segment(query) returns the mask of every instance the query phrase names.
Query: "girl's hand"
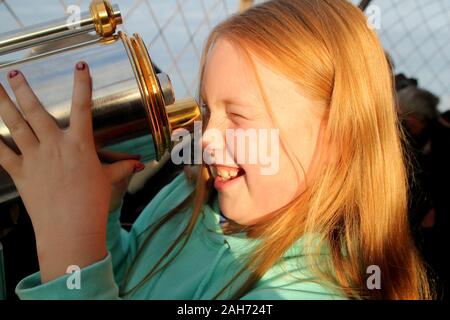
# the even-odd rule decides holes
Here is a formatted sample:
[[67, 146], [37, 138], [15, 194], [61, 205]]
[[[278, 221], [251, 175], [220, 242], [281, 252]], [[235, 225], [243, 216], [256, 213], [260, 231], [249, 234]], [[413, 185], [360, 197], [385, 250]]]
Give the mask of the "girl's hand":
[[[112, 212], [118, 209], [127, 190], [132, 177], [131, 173], [127, 171], [122, 173], [123, 179], [113, 184], [112, 188], [110, 204], [109, 208], [109, 212]], [[119, 152], [103, 151], [99, 151], [98, 155], [100, 159], [103, 163], [114, 163], [120, 161], [132, 159], [136, 160], [140, 160], [141, 155], [130, 154]], [[142, 163], [137, 163], [134, 167], [134, 173], [142, 171], [146, 166]], [[129, 168], [125, 167], [122, 169], [126, 170]]]
[[41, 273], [41, 279], [43, 283], [65, 274], [69, 265], [76, 265], [81, 268], [100, 260], [106, 256], [106, 224], [111, 195], [111, 186], [132, 174], [139, 161], [134, 160], [122, 161], [106, 166], [102, 165], [97, 154], [93, 134], [91, 111], [91, 79], [87, 64], [80, 61], [76, 66], [74, 81], [70, 126], [62, 131], [50, 114], [44, 109], [20, 72], [12, 70], [7, 77], [23, 115], [18, 110], [0, 84], [0, 116], [9, 130], [22, 155], [18, 155], [0, 140], [0, 163], [13, 179], [31, 219], [35, 233]]

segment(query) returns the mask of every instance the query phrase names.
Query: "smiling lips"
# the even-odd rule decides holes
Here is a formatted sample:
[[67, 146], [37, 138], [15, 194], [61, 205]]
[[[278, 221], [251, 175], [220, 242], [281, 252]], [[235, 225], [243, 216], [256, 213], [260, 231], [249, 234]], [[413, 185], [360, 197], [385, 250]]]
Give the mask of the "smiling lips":
[[231, 167], [218, 165], [212, 165], [211, 167], [210, 165], [211, 171], [211, 172], [214, 178], [219, 177], [225, 182], [233, 179], [237, 177], [241, 176], [246, 173], [243, 169], [235, 167]]

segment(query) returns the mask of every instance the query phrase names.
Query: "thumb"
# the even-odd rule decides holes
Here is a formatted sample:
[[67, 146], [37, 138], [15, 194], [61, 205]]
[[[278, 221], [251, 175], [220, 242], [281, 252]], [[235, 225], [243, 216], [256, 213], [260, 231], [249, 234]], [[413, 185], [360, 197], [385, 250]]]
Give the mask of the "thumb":
[[144, 164], [138, 161], [134, 160], [124, 160], [122, 161], [116, 162], [112, 164], [103, 164], [103, 168], [112, 185], [119, 182], [137, 172], [141, 171], [145, 168]]

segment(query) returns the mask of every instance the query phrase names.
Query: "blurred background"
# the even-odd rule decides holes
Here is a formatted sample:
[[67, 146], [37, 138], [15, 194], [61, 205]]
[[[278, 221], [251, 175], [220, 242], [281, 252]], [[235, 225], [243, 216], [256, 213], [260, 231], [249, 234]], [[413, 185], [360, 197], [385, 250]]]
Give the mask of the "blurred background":
[[[399, 115], [408, 137], [409, 145], [407, 149], [414, 165], [414, 172], [410, 173], [411, 188], [410, 207], [410, 223], [416, 242], [430, 268], [430, 273], [436, 276], [440, 298], [448, 299], [448, 294], [443, 294], [448, 286], [448, 263], [445, 258], [448, 247], [450, 205], [449, 201], [450, 189], [450, 112], [450, 0], [350, 0], [365, 10], [368, 20], [379, 35], [392, 66], [398, 97]], [[177, 97], [197, 96], [199, 61], [204, 41], [212, 27], [230, 15], [263, 0], [111, 0], [111, 3], [119, 5], [125, 23], [120, 28], [130, 34], [138, 32], [144, 40], [154, 63], [171, 77]], [[0, 243], [4, 245], [5, 266], [8, 298], [14, 299], [14, 288], [17, 281], [38, 269], [34, 251], [34, 240], [31, 225], [21, 214], [24, 210], [21, 202], [0, 205]], [[0, 0], [0, 33], [68, 16], [70, 5], [80, 6], [82, 12], [88, 10], [90, 0]], [[130, 200], [132, 217], [136, 216], [157, 190], [145, 185], [139, 199]], [[172, 168], [167, 171], [162, 170], [154, 180], [161, 179], [176, 171]], [[123, 221], [124, 225], [131, 225], [133, 218]], [[0, 276], [0, 297], [3, 280]], [[1, 213], [9, 212], [8, 218]], [[0, 254], [0, 275], [2, 272]]]

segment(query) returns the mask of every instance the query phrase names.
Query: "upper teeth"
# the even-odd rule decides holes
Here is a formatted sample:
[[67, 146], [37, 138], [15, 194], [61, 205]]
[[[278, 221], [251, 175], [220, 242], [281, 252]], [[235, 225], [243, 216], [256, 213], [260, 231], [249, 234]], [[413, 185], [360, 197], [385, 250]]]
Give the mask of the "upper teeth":
[[212, 171], [214, 176], [219, 176], [225, 181], [235, 177], [238, 175], [238, 170], [234, 169], [215, 168]]

